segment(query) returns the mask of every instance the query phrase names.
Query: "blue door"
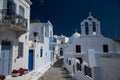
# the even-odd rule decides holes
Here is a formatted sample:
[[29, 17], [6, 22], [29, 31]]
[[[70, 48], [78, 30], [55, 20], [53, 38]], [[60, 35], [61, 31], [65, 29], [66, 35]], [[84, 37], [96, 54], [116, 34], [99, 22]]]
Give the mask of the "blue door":
[[9, 41], [2, 41], [1, 47], [2, 45], [1, 49], [0, 60], [0, 74], [7, 75], [11, 74], [10, 73], [11, 57], [11, 52], [10, 54], [11, 48], [11, 42]]
[[34, 65], [33, 67], [34, 63], [34, 50], [29, 50], [29, 56], [28, 60], [29, 58], [28, 63], [28, 67], [29, 71], [33, 70]]

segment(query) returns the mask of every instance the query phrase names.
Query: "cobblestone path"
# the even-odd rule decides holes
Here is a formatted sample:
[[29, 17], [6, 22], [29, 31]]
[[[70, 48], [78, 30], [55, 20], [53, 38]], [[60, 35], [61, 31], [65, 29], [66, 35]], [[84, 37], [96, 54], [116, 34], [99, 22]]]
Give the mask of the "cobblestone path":
[[63, 59], [59, 59], [48, 71], [43, 74], [44, 75], [37, 80], [72, 80], [68, 74], [68, 72], [64, 69], [62, 67], [63, 63]]

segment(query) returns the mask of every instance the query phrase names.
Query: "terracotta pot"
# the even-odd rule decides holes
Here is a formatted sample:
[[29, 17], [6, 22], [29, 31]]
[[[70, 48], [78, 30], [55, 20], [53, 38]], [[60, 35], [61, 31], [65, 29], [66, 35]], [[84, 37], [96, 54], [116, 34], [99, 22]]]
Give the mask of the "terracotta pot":
[[16, 77], [20, 75], [19, 73], [12, 73], [12, 75], [11, 73], [12, 77]]

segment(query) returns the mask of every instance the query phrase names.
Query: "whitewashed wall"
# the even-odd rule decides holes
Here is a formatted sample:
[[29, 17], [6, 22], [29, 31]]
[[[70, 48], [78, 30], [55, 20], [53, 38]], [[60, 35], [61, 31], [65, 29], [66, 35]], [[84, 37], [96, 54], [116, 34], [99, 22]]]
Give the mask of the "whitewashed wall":
[[[14, 66], [17, 66], [17, 64], [19, 68], [20, 66], [24, 68], [28, 68], [28, 52], [29, 54], [28, 50], [29, 52], [29, 47], [28, 40], [29, 36], [27, 35], [29, 35], [28, 31], [29, 29], [30, 15], [30, 4], [29, 4], [24, 0], [25, 1], [21, 0], [14, 0], [14, 2], [15, 2], [17, 6], [16, 11], [17, 14], [19, 14], [19, 7], [20, 5], [24, 8], [25, 12], [24, 14], [24, 18], [28, 19], [28, 23], [27, 26], [28, 24], [27, 28], [27, 32], [19, 37], [19, 42], [23, 42], [24, 44], [24, 45], [23, 49], [24, 47], [23, 51], [24, 49], [23, 54], [23, 58], [19, 58], [17, 61], [16, 65]], [[26, 39], [25, 40], [25, 38], [26, 38]], [[24, 62], [24, 63], [23, 64], [23, 62]]]
[[[40, 71], [44, 72], [45, 71], [50, 67], [51, 63], [51, 58], [50, 60], [51, 56], [51, 52], [52, 52], [49, 47], [51, 46], [49, 46], [50, 42], [50, 39], [49, 41], [50, 37], [50, 30], [52, 33], [52, 37], [53, 35], [53, 29], [52, 25], [48, 22], [46, 23], [31, 23], [30, 25], [29, 36], [29, 40], [35, 43], [34, 44], [35, 46], [34, 48], [35, 52], [35, 66], [34, 70]], [[39, 37], [40, 37], [40, 41], [39, 41], [34, 42], [34, 36], [33, 37], [33, 32], [37, 32]], [[40, 56], [40, 51], [41, 47], [43, 50], [43, 54], [41, 58]]]
[[100, 61], [101, 73], [101, 77], [102, 79], [100, 80], [120, 80], [120, 73], [119, 75], [120, 71], [120, 58], [106, 58], [102, 57], [104, 58], [101, 57]]
[[[8, 40], [12, 42], [12, 69], [27, 68], [28, 68], [28, 48], [29, 50], [28, 43], [28, 31], [29, 27], [30, 13], [30, 4], [28, 3], [24, 0], [13, 0], [16, 5], [16, 13], [19, 14], [19, 7], [20, 5], [24, 8], [25, 12], [24, 19], [25, 17], [28, 21], [27, 32], [23, 34], [19, 37], [19, 40], [17, 37], [17, 33], [12, 31], [13, 30], [8, 29], [10, 30], [5, 31], [0, 34], [0, 38], [1, 42], [3, 40]], [[24, 51], [23, 52], [23, 57], [19, 58], [17, 58], [18, 54], [18, 42], [23, 42], [24, 47], [23, 45], [24, 50], [23, 48]], [[7, 1], [9, 0], [0, 0], [0, 9], [7, 9]], [[3, 27], [2, 25], [1, 30], [4, 30], [4, 26]]]
[[100, 36], [102, 37], [93, 36], [89, 36], [91, 37], [87, 36], [85, 37], [79, 37], [75, 39], [75, 37], [70, 44], [69, 43], [67, 48], [66, 46], [66, 51], [71, 52], [75, 52], [75, 48], [77, 48], [74, 46], [79, 45], [81, 45], [81, 52], [87, 52], [88, 49], [93, 49], [97, 52], [103, 52], [103, 46], [104, 44], [108, 44], [109, 53], [118, 52], [120, 51], [120, 49], [117, 48], [120, 48], [120, 45], [116, 43], [114, 43], [116, 42], [112, 40], [108, 38], [107, 38]]
[[[87, 79], [88, 78], [90, 78], [89, 79], [88, 80], [103, 80], [99, 78], [102, 77], [103, 77], [104, 80], [109, 80], [111, 79], [107, 78], [104, 79], [105, 76], [104, 76], [100, 74], [108, 74], [107, 73], [110, 74], [109, 76], [113, 75], [110, 73], [111, 72], [113, 72], [118, 69], [119, 66], [117, 66], [119, 64], [115, 63], [116, 64], [118, 64], [115, 66], [111, 62], [110, 63], [107, 59], [109, 66], [107, 66], [107, 62], [105, 66], [104, 62], [105, 64], [105, 60], [102, 61], [100, 60], [101, 56], [106, 56], [106, 54], [113, 57], [113, 54], [117, 54], [120, 53], [120, 45], [111, 39], [109, 38], [104, 37], [101, 33], [100, 28], [100, 21], [99, 21], [91, 15], [91, 13], [90, 11], [88, 18], [83, 20], [83, 22], [81, 22], [81, 32], [82, 34], [77, 33], [79, 32], [75, 32], [70, 38], [68, 44], [66, 44], [66, 46], [64, 50], [64, 67], [66, 67], [68, 71], [72, 74], [74, 72], [73, 68], [72, 68], [75, 63], [71, 62], [72, 64], [73, 65], [68, 65], [67, 60], [67, 59], [71, 59], [72, 62], [72, 58], [76, 59], [77, 58], [81, 58], [83, 62], [82, 65], [82, 70], [84, 66], [85, 65], [91, 68], [92, 70], [92, 78], [91, 78], [88, 77], [88, 76], [84, 76], [84, 71], [83, 69], [81, 72], [77, 71], [74, 73], [74, 77], [75, 75], [77, 80], [78, 80], [82, 79], [80, 80], [87, 80]], [[80, 45], [81, 47], [81, 51], [80, 53], [76, 53], [76, 45]], [[103, 45], [108, 45], [108, 52], [104, 52], [103, 49]], [[106, 68], [113, 65], [113, 67], [117, 67], [117, 69], [112, 70], [111, 69], [111, 67], [107, 69]], [[96, 29], [94, 32], [93, 27], [92, 21], [93, 22], [95, 22], [95, 29]], [[101, 69], [106, 69], [106, 71], [106, 73], [105, 73], [104, 72], [105, 70], [101, 72], [100, 71]], [[113, 74], [114, 77], [118, 77], [117, 72], [117, 70], [114, 76]], [[88, 35], [85, 34], [87, 34], [86, 27], [88, 27]], [[86, 21], [88, 24], [88, 26], [86, 26]], [[105, 67], [100, 67], [103, 65]], [[112, 71], [109, 72], [110, 69]], [[116, 80], [115, 78], [112, 80]], [[80, 73], [82, 73], [83, 71], [83, 74]], [[118, 62], [117, 60], [116, 62]]]

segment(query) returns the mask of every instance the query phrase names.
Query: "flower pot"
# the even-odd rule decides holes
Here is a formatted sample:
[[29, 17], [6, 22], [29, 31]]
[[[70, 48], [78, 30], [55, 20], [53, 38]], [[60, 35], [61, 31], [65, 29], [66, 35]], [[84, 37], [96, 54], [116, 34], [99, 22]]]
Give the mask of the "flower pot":
[[24, 71], [24, 74], [27, 74], [28, 72], [29, 71]]
[[5, 75], [0, 75], [0, 80], [5, 80]]
[[24, 74], [28, 73], [29, 72], [28, 69], [24, 69]]
[[20, 75], [19, 76], [23, 75], [24, 73], [24, 69], [22, 68], [21, 67], [18, 71], [18, 72]]
[[16, 77], [20, 75], [19, 73], [12, 73], [12, 75], [11, 73], [12, 77]]
[[16, 77], [20, 75], [19, 74], [17, 70], [13, 70], [11, 74], [12, 77]]

